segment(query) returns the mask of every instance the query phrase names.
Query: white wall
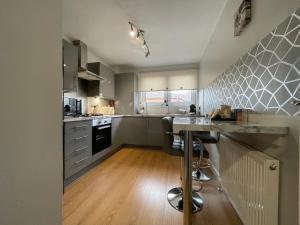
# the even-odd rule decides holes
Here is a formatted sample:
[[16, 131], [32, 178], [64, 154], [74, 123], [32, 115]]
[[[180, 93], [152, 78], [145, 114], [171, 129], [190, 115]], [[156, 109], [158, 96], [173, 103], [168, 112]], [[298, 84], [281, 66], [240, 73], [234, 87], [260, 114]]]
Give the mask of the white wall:
[[236, 62], [238, 58], [244, 54], [275, 27], [280, 24], [283, 20], [300, 7], [300, 0], [252, 0], [252, 20], [239, 37], [233, 37], [233, 16], [240, 4], [242, 0], [227, 0], [224, 10], [202, 57], [200, 63], [200, 71], [199, 84], [200, 88], [206, 87], [211, 82], [231, 65]]
[[0, 10], [0, 25], [1, 29], [0, 42], [0, 62], [1, 72], [0, 91], [1, 113], [0, 122], [1, 126], [0, 138], [0, 225], [60, 225], [62, 220], [63, 163], [62, 136], [62, 43], [61, 0], [27, 0], [23, 1], [15, 0], [2, 0]]

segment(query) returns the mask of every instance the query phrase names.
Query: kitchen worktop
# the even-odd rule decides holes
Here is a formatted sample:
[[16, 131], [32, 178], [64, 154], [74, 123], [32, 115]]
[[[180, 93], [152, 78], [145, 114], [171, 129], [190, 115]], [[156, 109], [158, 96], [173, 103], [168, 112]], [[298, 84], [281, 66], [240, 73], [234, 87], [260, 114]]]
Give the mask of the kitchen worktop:
[[201, 117], [198, 115], [193, 115], [175, 114], [129, 114], [125, 115], [105, 115], [101, 116], [83, 117], [66, 117], [64, 118], [64, 122], [74, 122], [78, 121], [91, 120], [95, 118], [121, 118], [125, 117], [140, 118], [144, 118], [142, 117], [149, 118], [157, 118], [155, 117], [161, 118], [166, 116], [183, 117]]
[[288, 134], [290, 128], [285, 126], [280, 126], [274, 125], [270, 123], [257, 123], [253, 122], [231, 121], [212, 121], [209, 119], [202, 117], [175, 117], [173, 123], [173, 128], [174, 132], [178, 132], [183, 130], [192, 131], [215, 131], [228, 133], [232, 132], [237, 133], [250, 133], [273, 134]]

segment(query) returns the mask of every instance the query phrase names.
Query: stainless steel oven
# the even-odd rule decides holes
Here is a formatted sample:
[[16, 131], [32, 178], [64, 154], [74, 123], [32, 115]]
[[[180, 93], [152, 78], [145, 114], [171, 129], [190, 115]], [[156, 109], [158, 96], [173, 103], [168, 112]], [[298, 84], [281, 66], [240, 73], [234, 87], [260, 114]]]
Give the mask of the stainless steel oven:
[[111, 118], [102, 118], [98, 119], [93, 119], [92, 138], [92, 160], [95, 161], [103, 156], [111, 150]]

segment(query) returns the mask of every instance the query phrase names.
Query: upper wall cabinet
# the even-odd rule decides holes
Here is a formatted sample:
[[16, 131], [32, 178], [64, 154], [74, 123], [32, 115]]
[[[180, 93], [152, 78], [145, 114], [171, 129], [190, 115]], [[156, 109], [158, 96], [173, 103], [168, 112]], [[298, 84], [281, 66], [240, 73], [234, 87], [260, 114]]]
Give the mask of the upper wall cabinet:
[[103, 64], [100, 64], [100, 74], [103, 79], [102, 81], [101, 79], [101, 87], [102, 97], [107, 99], [114, 100], [115, 98], [114, 76], [114, 72], [108, 67]]
[[77, 47], [76, 47], [70, 43], [64, 40], [63, 41], [63, 88], [65, 92], [75, 92], [77, 91], [77, 87], [78, 61], [78, 51]]
[[177, 90], [181, 89], [184, 90], [197, 89], [198, 85], [198, 70], [194, 69], [193, 69], [188, 70], [165, 71], [159, 72], [150, 72], [140, 73], [138, 79], [138, 90], [141, 91], [148, 91], [169, 90]]
[[[101, 81], [99, 80], [89, 80], [87, 83], [87, 96], [90, 97], [97, 97], [102, 95], [101, 85]], [[96, 62], [92, 63], [88, 63], [87, 65], [87, 69], [93, 73], [97, 75], [100, 75], [101, 73], [101, 66], [100, 62]]]
[[77, 47], [78, 51], [77, 57], [78, 61], [78, 70], [81, 71], [86, 71], [87, 69], [87, 45], [81, 41], [79, 40], [72, 41], [74, 42], [72, 43]]
[[115, 96], [114, 83], [114, 74], [112, 70], [106, 66], [99, 62], [95, 62], [93, 63], [88, 63], [88, 70], [98, 75], [100, 75], [101, 79], [101, 80], [88, 81], [88, 96], [91, 97], [95, 97], [100, 96], [103, 98], [107, 99], [114, 100]]

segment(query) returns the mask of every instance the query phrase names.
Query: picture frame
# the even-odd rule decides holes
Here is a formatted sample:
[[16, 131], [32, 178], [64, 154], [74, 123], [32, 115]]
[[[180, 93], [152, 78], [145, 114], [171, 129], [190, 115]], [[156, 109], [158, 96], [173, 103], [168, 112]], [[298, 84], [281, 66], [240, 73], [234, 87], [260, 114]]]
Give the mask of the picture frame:
[[240, 35], [246, 26], [250, 23], [251, 19], [251, 0], [243, 0], [237, 12], [235, 13], [234, 18], [234, 36], [240, 36]]

